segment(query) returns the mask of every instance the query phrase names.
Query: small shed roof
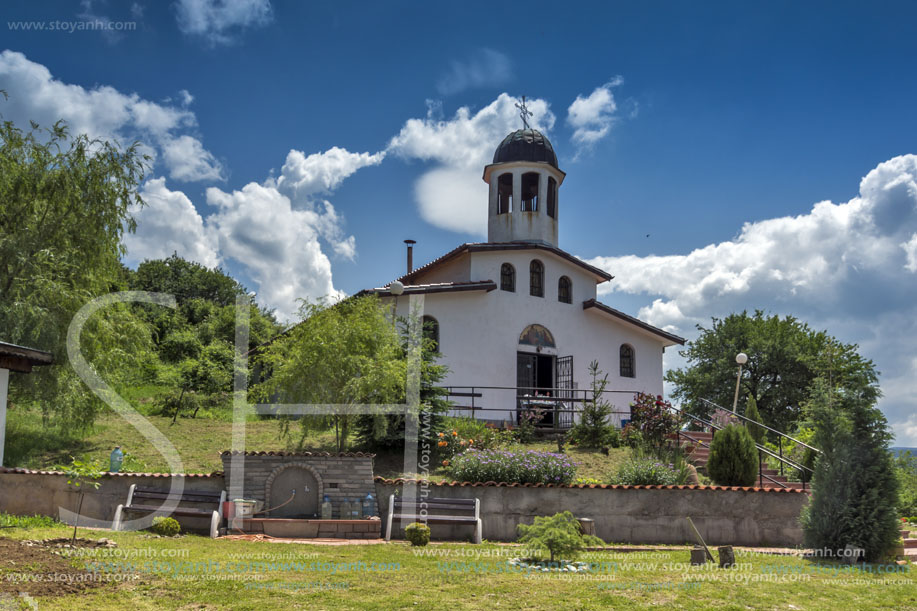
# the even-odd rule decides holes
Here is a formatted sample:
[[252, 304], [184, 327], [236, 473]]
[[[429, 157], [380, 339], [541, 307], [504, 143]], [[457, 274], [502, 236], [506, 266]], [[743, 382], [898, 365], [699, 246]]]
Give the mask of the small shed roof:
[[53, 363], [53, 356], [51, 353], [31, 348], [0, 341], [0, 368], [23, 373], [29, 373], [34, 366], [48, 365]]

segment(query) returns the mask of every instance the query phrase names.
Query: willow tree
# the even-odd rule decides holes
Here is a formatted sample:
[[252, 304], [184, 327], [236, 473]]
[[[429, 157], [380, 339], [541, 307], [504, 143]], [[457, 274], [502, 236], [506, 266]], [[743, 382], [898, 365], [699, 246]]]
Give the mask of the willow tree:
[[[16, 378], [11, 388], [11, 402], [39, 402], [46, 417], [57, 415], [62, 424], [90, 425], [101, 404], [90, 396], [66, 362], [66, 332], [75, 313], [90, 300], [120, 287], [123, 232], [136, 229], [130, 210], [143, 204], [136, 188], [143, 178], [147, 161], [136, 144], [125, 149], [112, 142], [91, 139], [83, 134], [72, 138], [62, 121], [45, 130], [33, 122], [27, 132], [8, 121], [0, 123], [0, 340], [53, 351], [56, 365]], [[89, 321], [84, 332], [83, 350], [101, 373], [117, 373], [148, 347], [149, 336], [145, 326], [124, 307], [115, 307]]]
[[[391, 310], [383, 306], [375, 296], [360, 296], [331, 305], [323, 303], [305, 303], [300, 311], [303, 321], [262, 349], [257, 358], [263, 371], [269, 372], [266, 380], [252, 388], [253, 397], [264, 403], [301, 403], [325, 406], [325, 413], [305, 415], [298, 419], [301, 427], [300, 447], [311, 431], [333, 428], [338, 451], [344, 451], [357, 414], [364, 413], [370, 405], [404, 402], [406, 359], [397, 330], [389, 316]], [[290, 419], [284, 419], [284, 432], [288, 434]]]

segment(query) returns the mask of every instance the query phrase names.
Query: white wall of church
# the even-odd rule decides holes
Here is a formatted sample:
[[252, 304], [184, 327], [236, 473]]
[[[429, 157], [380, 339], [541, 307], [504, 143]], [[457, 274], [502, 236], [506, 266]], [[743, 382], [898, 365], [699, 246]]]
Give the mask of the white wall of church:
[[[620, 411], [625, 411], [635, 391], [662, 394], [662, 341], [657, 337], [593, 309], [583, 311], [582, 301], [595, 297], [595, 279], [582, 269], [544, 251], [502, 251], [472, 253], [471, 278], [475, 280], [493, 279], [499, 287], [501, 263], [510, 262], [516, 269], [516, 291], [466, 292], [426, 294], [424, 313], [438, 319], [443, 362], [451, 370], [444, 384], [454, 386], [492, 386], [515, 387], [519, 336], [528, 325], [538, 323], [553, 333], [557, 347], [555, 351], [544, 351], [559, 356], [573, 355], [575, 388], [589, 388], [588, 364], [598, 359], [600, 368], [609, 374], [609, 390], [617, 391], [609, 397]], [[495, 420], [513, 420], [515, 392], [507, 391], [481, 391], [486, 395], [474, 401], [478, 406], [507, 408], [505, 412], [486, 412], [479, 417]], [[529, 261], [536, 257], [545, 265], [545, 297], [537, 297], [529, 295]], [[635, 350], [635, 378], [624, 378], [619, 375], [619, 350], [622, 343], [630, 344]], [[569, 276], [573, 283], [573, 304], [562, 303], [557, 300], [557, 282], [561, 274]], [[407, 315], [408, 299], [402, 296], [398, 303], [399, 315]]]

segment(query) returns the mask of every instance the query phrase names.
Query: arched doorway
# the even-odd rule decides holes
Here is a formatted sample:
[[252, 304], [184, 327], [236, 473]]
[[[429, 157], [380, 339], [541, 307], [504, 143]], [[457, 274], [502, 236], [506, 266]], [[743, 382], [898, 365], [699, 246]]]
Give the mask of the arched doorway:
[[558, 400], [569, 397], [569, 391], [572, 387], [572, 356], [558, 357], [555, 339], [550, 330], [539, 324], [530, 324], [520, 334], [517, 351], [517, 395], [518, 401], [517, 420], [534, 409], [542, 415], [538, 426], [562, 429], [569, 416], [563, 412], [558, 413], [557, 409], [564, 406]]

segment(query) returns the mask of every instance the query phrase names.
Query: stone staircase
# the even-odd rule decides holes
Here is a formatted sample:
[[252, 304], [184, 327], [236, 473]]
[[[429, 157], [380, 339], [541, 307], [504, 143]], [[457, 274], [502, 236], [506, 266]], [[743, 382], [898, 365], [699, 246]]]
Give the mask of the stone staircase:
[[901, 533], [903, 544], [897, 551], [897, 556], [901, 559], [917, 564], [917, 531], [909, 531], [902, 528]]
[[[706, 473], [706, 465], [709, 454], [709, 445], [712, 438], [712, 433], [706, 432], [689, 431], [681, 434], [680, 438], [687, 460], [696, 467], [699, 472]], [[778, 469], [765, 468], [761, 471], [765, 477], [756, 481], [755, 486], [766, 488], [790, 488], [803, 489], [803, 482], [791, 481], [785, 476], [781, 476]], [[675, 435], [670, 435], [671, 442], [675, 442]], [[791, 470], [787, 467], [783, 472], [787, 473]], [[809, 489], [808, 483], [804, 489]]]

